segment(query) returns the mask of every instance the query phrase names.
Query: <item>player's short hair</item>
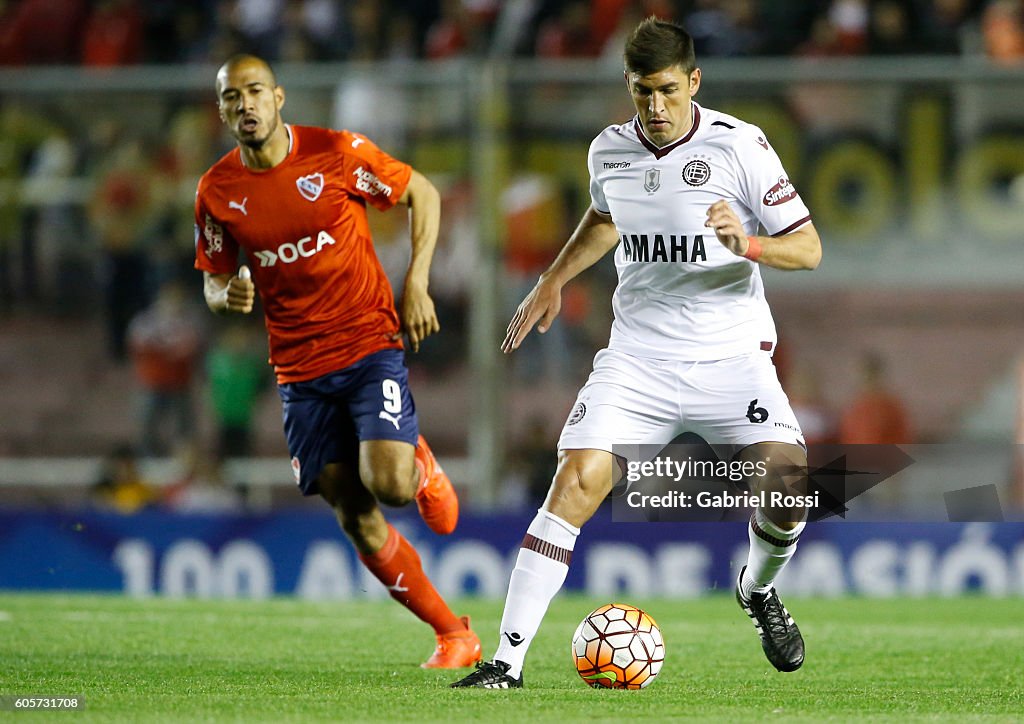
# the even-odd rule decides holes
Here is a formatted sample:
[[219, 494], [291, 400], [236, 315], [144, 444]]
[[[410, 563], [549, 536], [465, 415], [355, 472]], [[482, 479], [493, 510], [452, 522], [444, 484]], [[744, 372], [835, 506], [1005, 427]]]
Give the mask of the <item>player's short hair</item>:
[[627, 40], [624, 51], [625, 71], [645, 76], [679, 65], [689, 75], [696, 67], [696, 60], [693, 39], [687, 31], [679, 25], [650, 16], [641, 22]]
[[[270, 63], [262, 57], [246, 53], [238, 53], [227, 59], [223, 64], [220, 70], [225, 70], [229, 71], [238, 65], [245, 63], [256, 63], [265, 67], [269, 74], [271, 79], [272, 85], [276, 87], [277, 83], [276, 75]], [[220, 91], [219, 84], [220, 72], [219, 70], [217, 75], [218, 81], [218, 92]]]

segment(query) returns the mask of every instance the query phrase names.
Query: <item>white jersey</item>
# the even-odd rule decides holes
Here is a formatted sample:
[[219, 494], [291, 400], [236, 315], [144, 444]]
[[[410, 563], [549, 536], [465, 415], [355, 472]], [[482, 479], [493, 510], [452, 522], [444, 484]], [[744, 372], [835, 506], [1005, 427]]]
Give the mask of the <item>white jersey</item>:
[[717, 200], [726, 200], [737, 214], [747, 234], [758, 234], [759, 223], [770, 236], [786, 234], [811, 221], [808, 209], [794, 189], [778, 157], [758, 127], [693, 103], [694, 126], [684, 137], [661, 149], [647, 139], [637, 118], [625, 124], [608, 126], [591, 144], [588, 160], [592, 203], [599, 212], [611, 215], [620, 238], [614, 255], [619, 281], [613, 297], [614, 320], [608, 347], [644, 358], [692, 361], [724, 359], [761, 350], [774, 350], [776, 329], [764, 295], [758, 264], [733, 254], [719, 242], [713, 230], [705, 226], [707, 209]]

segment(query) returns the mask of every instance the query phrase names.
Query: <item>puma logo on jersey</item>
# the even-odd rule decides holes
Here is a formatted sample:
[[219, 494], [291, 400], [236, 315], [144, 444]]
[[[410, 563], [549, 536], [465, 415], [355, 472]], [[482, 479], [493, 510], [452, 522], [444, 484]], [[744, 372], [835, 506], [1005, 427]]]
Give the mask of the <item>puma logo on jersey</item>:
[[389, 198], [392, 193], [392, 188], [381, 181], [376, 175], [360, 166], [352, 173], [356, 178], [356, 189], [375, 196], [380, 193]]
[[352, 148], [356, 148], [361, 144], [363, 143], [365, 139], [359, 137], [355, 137], [352, 142], [351, 145]]
[[387, 587], [389, 591], [401, 593], [402, 592], [407, 592], [409, 589], [400, 585], [405, 572], [400, 572], [394, 584]]
[[379, 411], [379, 419], [386, 420], [392, 423], [396, 430], [400, 430], [399, 421], [403, 414], [400, 413], [394, 416], [389, 413], [385, 411]]
[[702, 235], [695, 235], [691, 240], [685, 235], [669, 235], [667, 242], [665, 236], [656, 233], [651, 240], [646, 234], [636, 235], [621, 234], [621, 242], [626, 261], [635, 262], [670, 262], [668, 263], [707, 261], [707, 255]]
[[241, 203], [237, 202], [233, 200], [229, 200], [228, 204], [230, 209], [235, 209], [240, 211], [247, 216], [246, 203], [247, 205], [247, 197], [244, 197]]
[[311, 257], [328, 245], [335, 245], [335, 240], [325, 231], [320, 231], [317, 236], [315, 242], [312, 237], [308, 236], [301, 239], [295, 243], [288, 242], [280, 245], [276, 251], [264, 250], [256, 250], [253, 255], [259, 260], [261, 267], [268, 267], [276, 265], [278, 261], [287, 264], [293, 263], [299, 259]]

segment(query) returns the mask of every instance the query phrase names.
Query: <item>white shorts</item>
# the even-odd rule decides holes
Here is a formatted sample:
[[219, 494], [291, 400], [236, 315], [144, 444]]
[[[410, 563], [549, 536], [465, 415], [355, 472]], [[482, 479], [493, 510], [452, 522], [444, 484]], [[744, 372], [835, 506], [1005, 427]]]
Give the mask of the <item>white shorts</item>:
[[762, 352], [716, 361], [684, 362], [640, 358], [613, 349], [603, 349], [595, 356], [594, 369], [580, 392], [561, 433], [557, 449], [596, 449], [613, 452], [613, 445], [665, 445], [684, 432], [695, 433], [714, 446], [724, 445], [737, 449], [759, 442], [778, 442], [804, 445], [804, 438], [786, 395], [783, 391], [769, 353]]

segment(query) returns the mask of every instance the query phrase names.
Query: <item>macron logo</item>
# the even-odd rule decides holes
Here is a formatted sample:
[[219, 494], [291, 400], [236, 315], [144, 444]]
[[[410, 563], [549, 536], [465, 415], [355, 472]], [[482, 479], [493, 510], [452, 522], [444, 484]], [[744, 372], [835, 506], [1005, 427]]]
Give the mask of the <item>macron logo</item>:
[[301, 257], [311, 257], [328, 245], [335, 245], [335, 240], [325, 231], [320, 231], [315, 241], [309, 236], [305, 237], [294, 243], [288, 242], [280, 245], [276, 251], [260, 250], [254, 252], [255, 257], [260, 261], [260, 267], [266, 267], [274, 266], [279, 261], [286, 264], [293, 263]]

